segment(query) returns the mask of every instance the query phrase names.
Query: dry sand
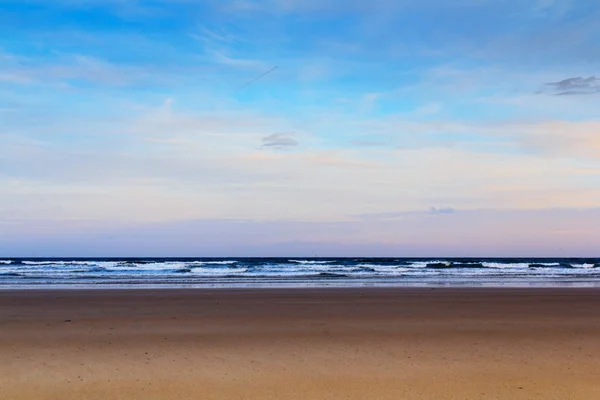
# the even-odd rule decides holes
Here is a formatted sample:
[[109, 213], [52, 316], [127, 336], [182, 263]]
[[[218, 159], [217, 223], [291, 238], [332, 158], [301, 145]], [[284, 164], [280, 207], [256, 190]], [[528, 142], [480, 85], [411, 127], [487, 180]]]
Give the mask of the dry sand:
[[402, 289], [186, 290], [0, 291], [0, 398], [9, 400], [28, 399], [261, 399], [437, 399], [585, 399], [600, 400], [600, 290], [587, 289]]

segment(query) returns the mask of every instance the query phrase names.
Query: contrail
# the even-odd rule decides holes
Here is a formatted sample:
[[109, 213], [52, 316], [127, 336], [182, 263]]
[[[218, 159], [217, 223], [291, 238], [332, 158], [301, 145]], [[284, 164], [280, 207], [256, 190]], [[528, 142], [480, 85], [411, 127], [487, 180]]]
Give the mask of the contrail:
[[243, 85], [232, 92], [231, 94], [234, 94], [246, 87], [265, 76], [273, 71], [279, 67], [277, 65], [269, 70], [258, 76], [252, 80]]

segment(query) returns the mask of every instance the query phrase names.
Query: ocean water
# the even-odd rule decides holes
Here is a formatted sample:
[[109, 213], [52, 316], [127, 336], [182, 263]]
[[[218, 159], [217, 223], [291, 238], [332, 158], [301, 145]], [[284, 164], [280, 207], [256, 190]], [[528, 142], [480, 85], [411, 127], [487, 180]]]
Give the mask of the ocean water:
[[516, 258], [470, 258], [466, 259], [448, 258], [427, 259], [423, 258], [198, 258], [75, 258], [31, 259], [7, 258], [0, 260], [0, 288], [50, 288], [61, 287], [80, 288], [133, 287], [318, 287], [334, 286], [341, 287], [372, 286], [502, 286], [506, 287], [535, 286], [555, 286], [600, 287], [600, 258], [538, 258], [534, 259]]

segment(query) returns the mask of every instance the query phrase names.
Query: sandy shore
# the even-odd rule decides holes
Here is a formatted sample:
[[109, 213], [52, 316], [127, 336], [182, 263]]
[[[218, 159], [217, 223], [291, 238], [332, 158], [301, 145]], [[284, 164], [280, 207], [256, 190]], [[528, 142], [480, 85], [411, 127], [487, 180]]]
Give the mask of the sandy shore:
[[402, 289], [178, 290], [0, 291], [0, 397], [4, 399], [262, 399], [545, 399], [600, 399], [600, 289]]

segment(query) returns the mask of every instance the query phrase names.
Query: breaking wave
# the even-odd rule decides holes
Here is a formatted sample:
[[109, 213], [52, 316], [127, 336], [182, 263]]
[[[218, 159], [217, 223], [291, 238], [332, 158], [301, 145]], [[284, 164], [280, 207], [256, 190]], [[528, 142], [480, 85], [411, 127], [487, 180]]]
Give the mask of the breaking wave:
[[564, 281], [600, 283], [600, 259], [439, 259], [348, 258], [306, 259], [272, 258], [239, 258], [158, 259], [148, 258], [142, 259], [126, 258], [120, 259], [22, 259], [0, 260], [0, 285], [27, 284], [37, 285], [50, 284], [106, 283], [149, 284], [230, 284], [247, 281], [249, 285], [273, 282], [303, 282], [310, 285], [331, 281], [355, 284], [408, 284], [433, 283], [438, 284], [467, 282], [474, 285], [480, 282], [553, 282]]

